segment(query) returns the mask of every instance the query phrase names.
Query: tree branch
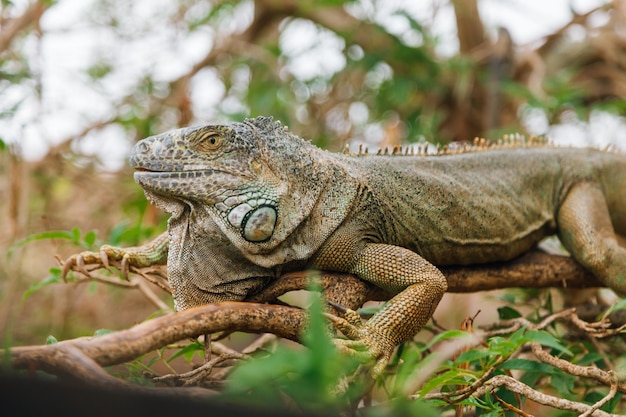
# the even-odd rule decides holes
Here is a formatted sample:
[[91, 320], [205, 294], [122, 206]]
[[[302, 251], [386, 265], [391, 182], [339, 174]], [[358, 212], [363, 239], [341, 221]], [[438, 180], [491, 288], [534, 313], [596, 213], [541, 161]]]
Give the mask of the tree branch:
[[611, 414], [596, 409], [592, 406], [556, 397], [539, 392], [512, 377], [505, 375], [498, 375], [489, 380], [489, 382], [477, 390], [475, 395], [481, 397], [491, 392], [500, 387], [504, 387], [513, 392], [520, 394], [537, 403], [558, 409], [571, 411], [579, 413], [586, 413], [592, 410], [592, 416], [603, 417], [616, 417], [619, 415]]
[[[570, 257], [549, 254], [536, 250], [527, 253], [511, 261], [480, 265], [464, 266], [448, 266], [440, 267], [448, 282], [448, 292], [462, 293], [493, 290], [507, 288], [592, 288], [605, 286]], [[259, 294], [249, 297], [248, 301], [261, 302], [271, 302], [284, 293], [306, 288], [310, 279], [316, 278], [321, 285], [328, 299], [353, 309], [366, 301], [381, 301], [389, 299], [392, 295], [350, 274], [324, 271], [298, 271], [284, 274], [268, 286]]]
[[49, 7], [48, 2], [36, 1], [29, 5], [27, 9], [18, 17], [2, 22], [2, 29], [0, 32], [0, 54], [10, 47], [13, 40], [21, 31], [34, 24], [38, 25], [43, 12]]

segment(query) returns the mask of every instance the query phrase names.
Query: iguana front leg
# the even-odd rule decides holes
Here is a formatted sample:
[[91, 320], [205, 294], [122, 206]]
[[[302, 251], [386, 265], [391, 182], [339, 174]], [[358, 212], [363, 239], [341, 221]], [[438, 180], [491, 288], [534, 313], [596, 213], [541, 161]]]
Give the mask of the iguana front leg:
[[154, 265], [164, 265], [167, 261], [169, 242], [168, 232], [164, 232], [153, 240], [143, 245], [139, 246], [124, 248], [116, 247], [109, 245], [103, 245], [98, 252], [86, 251], [71, 256], [63, 263], [62, 276], [64, 278], [70, 270], [76, 267], [84, 270], [84, 265], [89, 264], [98, 264], [106, 268], [109, 268], [109, 260], [121, 261], [121, 266], [122, 274], [127, 277], [129, 266], [142, 267], [146, 267]]
[[350, 272], [390, 292], [397, 293], [384, 307], [364, 324], [356, 323], [354, 318], [346, 320], [336, 320], [335, 323], [344, 334], [353, 341], [339, 342], [337, 346], [357, 350], [365, 350], [367, 355], [377, 362], [372, 369], [372, 376], [380, 375], [397, 345], [412, 338], [430, 319], [436, 307], [447, 289], [447, 283], [445, 277], [436, 267], [414, 252], [394, 245], [368, 243], [354, 256], [345, 256], [333, 250], [322, 251], [315, 261], [316, 265], [322, 267], [333, 266], [340, 269], [345, 268]]

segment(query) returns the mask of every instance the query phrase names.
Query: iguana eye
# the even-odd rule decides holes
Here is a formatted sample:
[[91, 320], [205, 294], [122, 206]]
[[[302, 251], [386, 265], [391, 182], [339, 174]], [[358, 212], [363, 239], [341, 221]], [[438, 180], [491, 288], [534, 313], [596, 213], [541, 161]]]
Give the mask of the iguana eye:
[[198, 150], [207, 152], [212, 151], [220, 147], [222, 142], [222, 137], [216, 132], [207, 132], [202, 134], [197, 141], [197, 146]]

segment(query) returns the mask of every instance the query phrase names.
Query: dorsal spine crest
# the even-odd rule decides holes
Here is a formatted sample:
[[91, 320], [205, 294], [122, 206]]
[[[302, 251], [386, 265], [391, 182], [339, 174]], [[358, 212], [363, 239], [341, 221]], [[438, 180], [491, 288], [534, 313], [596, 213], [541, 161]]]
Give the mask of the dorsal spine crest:
[[[480, 137], [476, 137], [470, 142], [465, 141], [461, 142], [454, 142], [444, 145], [437, 144], [433, 153], [429, 155], [429, 147], [431, 144], [427, 142], [421, 144], [404, 146], [398, 145], [382, 147], [377, 149], [375, 155], [382, 156], [437, 156], [452, 155], [498, 149], [517, 149], [533, 147], [544, 147], [555, 146], [544, 136], [532, 135], [528, 137], [518, 133], [513, 134], [505, 134], [500, 138], [494, 141]], [[369, 149], [362, 144], [359, 145], [357, 154], [351, 153], [349, 144], [345, 144], [342, 153], [349, 156], [369, 156]], [[608, 145], [605, 150], [610, 151]]]

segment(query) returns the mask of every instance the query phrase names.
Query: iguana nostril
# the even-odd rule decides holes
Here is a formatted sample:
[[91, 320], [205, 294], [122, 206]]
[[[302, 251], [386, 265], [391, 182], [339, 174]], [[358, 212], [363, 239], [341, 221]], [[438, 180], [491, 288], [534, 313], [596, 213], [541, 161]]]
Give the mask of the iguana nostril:
[[133, 150], [133, 154], [141, 154], [146, 153], [150, 151], [150, 144], [145, 140], [141, 140], [135, 145], [135, 149]]

